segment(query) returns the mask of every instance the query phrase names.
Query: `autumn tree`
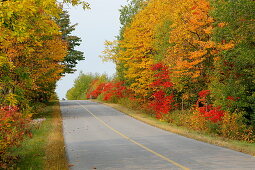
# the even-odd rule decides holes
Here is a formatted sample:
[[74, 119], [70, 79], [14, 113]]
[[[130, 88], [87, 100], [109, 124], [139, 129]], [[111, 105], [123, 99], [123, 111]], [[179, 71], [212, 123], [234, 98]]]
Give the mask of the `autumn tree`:
[[[9, 169], [13, 167], [12, 163], [18, 160], [11, 153], [14, 147], [19, 146], [26, 134], [32, 134], [28, 133], [31, 126], [30, 120], [32, 115], [35, 111], [32, 107], [35, 103], [48, 101], [55, 89], [56, 83], [63, 73], [65, 68], [70, 67], [70, 59], [65, 59], [68, 53], [67, 47], [69, 46], [69, 53], [73, 52], [73, 46], [77, 45], [77, 37], [72, 40], [68, 40], [69, 32], [63, 37], [59, 26], [56, 22], [62, 12], [62, 4], [54, 0], [8, 0], [6, 1], [0, 1], [0, 116], [0, 168]], [[74, 5], [82, 4], [84, 8], [87, 7], [87, 3], [77, 0], [63, 0], [67, 3]], [[68, 63], [68, 66], [63, 65]]]
[[120, 16], [119, 18], [121, 26], [119, 34], [116, 38], [118, 40], [110, 41], [106, 41], [105, 44], [105, 49], [102, 53], [104, 54], [100, 56], [102, 57], [104, 61], [110, 60], [114, 62], [116, 65], [116, 78], [121, 81], [123, 81], [125, 80], [124, 75], [126, 68], [124, 67], [125, 63], [121, 62], [120, 60], [116, 60], [117, 56], [119, 55], [119, 51], [121, 50], [125, 50], [124, 48], [120, 47], [119, 41], [123, 39], [123, 34], [125, 29], [129, 26], [132, 21], [134, 16], [147, 5], [147, 0], [128, 0], [128, 4], [121, 7], [120, 12]]
[[74, 86], [70, 89], [67, 91], [66, 96], [68, 100], [79, 100], [84, 99], [86, 98], [86, 94], [91, 87], [90, 87], [93, 80], [96, 79], [97, 75], [89, 74], [80, 73], [80, 74], [76, 79], [74, 82]]
[[120, 31], [118, 38], [119, 39], [123, 39], [123, 32], [128, 25], [132, 22], [134, 16], [141, 10], [146, 6], [147, 2], [147, 0], [128, 0], [129, 2], [128, 4], [121, 7], [120, 12], [120, 16], [119, 18], [121, 26]]
[[139, 96], [143, 98], [147, 97], [149, 90], [149, 85], [153, 76], [152, 77], [152, 72], [150, 68], [153, 63], [153, 59], [152, 54], [153, 56], [154, 51], [152, 43], [153, 34], [152, 30], [156, 20], [150, 16], [155, 14], [155, 10], [151, 10], [150, 6], [151, 2], [148, 3], [146, 8], [137, 13], [130, 24], [125, 30], [123, 34], [123, 39], [120, 43], [121, 50], [119, 54], [119, 58], [117, 60], [123, 63], [123, 67], [125, 68], [124, 73], [125, 82], [129, 85], [129, 88], [135, 92]]
[[[2, 86], [2, 95], [12, 95], [13, 94], [19, 97], [24, 96], [26, 90], [24, 89], [31, 87], [32, 90], [35, 86], [31, 71], [34, 68], [27, 66], [34, 63], [36, 58], [33, 57], [36, 52], [36, 49], [44, 45], [44, 38], [51, 36], [58, 36], [59, 34], [57, 25], [51, 20], [51, 15], [57, 15], [60, 10], [56, 3], [52, 1], [45, 1], [44, 4], [39, 1], [7, 1], [1, 3], [1, 17], [2, 21], [0, 27], [2, 35], [1, 38], [1, 54], [9, 63], [2, 65], [0, 78]], [[20, 99], [19, 99], [19, 101], [25, 101]]]
[[[0, 2], [0, 19], [0, 68], [0, 81], [1, 89], [0, 87], [1, 102], [6, 104], [15, 103], [22, 106], [27, 107], [31, 101], [39, 101], [47, 100], [49, 95], [54, 92], [55, 84], [64, 70], [64, 65], [60, 63], [66, 64], [64, 57], [67, 56], [67, 43], [62, 38], [61, 31], [59, 26], [54, 19], [59, 18], [59, 16], [62, 12], [62, 5], [53, 0], [38, 1], [28, 0], [19, 0], [17, 1], [10, 1]], [[67, 3], [76, 4], [83, 4], [86, 8], [86, 4], [81, 1], [68, 0]], [[73, 51], [73, 46], [77, 45], [77, 38], [71, 43], [69, 43], [69, 50]], [[67, 38], [70, 34], [67, 32], [65, 36]], [[70, 66], [70, 62], [68, 60], [68, 66]]]
[[213, 93], [214, 101], [215, 105], [222, 106], [226, 110], [232, 112], [243, 112], [244, 116], [248, 121], [247, 123], [254, 125], [255, 123], [255, 84], [254, 80], [255, 76], [255, 38], [254, 34], [255, 24], [254, 25], [255, 17], [255, 2], [250, 0], [231, 1], [229, 0], [218, 0], [213, 3], [214, 9], [212, 13], [216, 21], [214, 30], [213, 39], [217, 44], [221, 44], [222, 47], [229, 42], [233, 42], [235, 44], [232, 48], [223, 50], [217, 55], [219, 59], [215, 61], [215, 71], [213, 75], [213, 81], [210, 86]]

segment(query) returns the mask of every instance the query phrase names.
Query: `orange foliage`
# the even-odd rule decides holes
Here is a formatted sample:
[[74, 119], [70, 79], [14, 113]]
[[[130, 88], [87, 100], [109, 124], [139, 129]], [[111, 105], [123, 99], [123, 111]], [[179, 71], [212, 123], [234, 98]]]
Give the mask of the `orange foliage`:
[[195, 0], [189, 1], [181, 0], [178, 4], [173, 12], [173, 19], [174, 23], [172, 26], [173, 30], [171, 31], [170, 38], [170, 43], [176, 44], [173, 47], [169, 48], [168, 53], [167, 59], [170, 66], [172, 66], [174, 71], [173, 74], [176, 77], [182, 76], [186, 76], [190, 77], [194, 79], [198, 78], [203, 70], [203, 63], [210, 55], [210, 50], [215, 47], [214, 43], [210, 39], [210, 35], [212, 32], [212, 28], [213, 18], [208, 15], [210, 8], [210, 3], [206, 0]]

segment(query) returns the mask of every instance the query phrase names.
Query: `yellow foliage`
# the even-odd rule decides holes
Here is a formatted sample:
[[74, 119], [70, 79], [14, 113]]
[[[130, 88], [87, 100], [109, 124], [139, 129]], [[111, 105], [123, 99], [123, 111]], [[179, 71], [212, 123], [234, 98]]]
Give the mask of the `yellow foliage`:
[[125, 64], [126, 71], [125, 72], [125, 77], [128, 81], [132, 82], [130, 86], [131, 90], [132, 90], [138, 95], [145, 97], [147, 96], [150, 89], [150, 85], [153, 80], [153, 71], [150, 69], [153, 63], [153, 53], [156, 51], [153, 46], [153, 41], [155, 33], [155, 25], [162, 21], [162, 18], [168, 16], [169, 10], [171, 10], [171, 6], [169, 1], [153, 0], [148, 3], [148, 5], [134, 17], [133, 21], [130, 26], [125, 29], [124, 34], [124, 39], [120, 42], [120, 46], [123, 50], [120, 51], [116, 59], [118, 61]]
[[232, 113], [226, 112], [223, 117], [221, 128], [221, 130], [222, 136], [227, 138], [239, 140], [243, 140], [251, 143], [255, 141], [255, 135], [254, 130], [250, 127], [249, 127], [242, 122], [242, 118], [243, 118], [242, 114]]
[[216, 47], [218, 47], [218, 49], [224, 50], [228, 50], [232, 48], [234, 48], [235, 44], [232, 42], [231, 42], [224, 44], [220, 44]]
[[117, 46], [119, 42], [116, 40], [114, 41], [105, 41], [104, 46], [105, 44], [105, 48], [102, 53], [103, 55], [98, 56], [100, 57], [104, 60], [102, 61], [112, 61], [116, 63], [117, 61], [118, 48]]
[[213, 28], [214, 27], [210, 26], [206, 28], [205, 27], [204, 32], [207, 34], [211, 34], [213, 29]]
[[210, 57], [209, 49], [214, 48], [215, 44], [211, 41], [209, 39], [211, 33], [213, 28], [212, 24], [213, 20], [208, 14], [210, 7], [210, 3], [206, 0], [192, 0], [190, 1], [180, 0], [177, 4], [172, 12], [172, 19], [174, 22], [170, 36], [170, 43], [176, 44], [168, 49], [168, 53], [167, 60], [173, 68], [174, 77], [188, 76], [193, 79], [197, 78], [201, 75], [203, 62], [207, 57]]
[[[146, 96], [151, 89], [143, 84], [149, 85], [153, 80], [153, 73], [150, 69], [151, 65], [155, 64], [157, 55], [164, 55], [160, 59], [164, 64], [168, 65], [171, 71], [171, 76], [177, 90], [183, 90], [188, 87], [187, 82], [199, 82], [204, 79], [209, 69], [213, 69], [213, 63], [214, 59], [220, 51], [232, 48], [234, 47], [234, 43], [217, 44], [211, 40], [211, 36], [214, 26], [213, 24], [214, 20], [209, 14], [211, 9], [210, 2], [206, 0], [150, 0], [146, 6], [133, 17], [131, 24], [125, 28], [123, 35], [123, 40], [119, 42], [120, 50], [116, 56], [112, 51], [114, 48], [106, 49], [105, 54], [109, 56], [108, 58], [116, 60], [115, 62], [124, 63], [124, 76], [131, 86], [131, 89], [140, 95]], [[161, 41], [157, 36], [157, 32], [160, 25], [165, 22], [169, 23], [169, 47], [160, 48], [162, 43], [156, 41]], [[162, 53], [161, 49], [166, 50], [166, 52]], [[157, 48], [154, 44], [158, 44]]]
[[222, 27], [221, 28], [226, 26], [228, 24], [221, 22], [223, 23], [219, 23], [218, 26], [218, 27]]
[[[59, 4], [54, 0], [35, 1], [33, 0], [23, 0], [21, 1], [9, 1], [1, 2], [0, 9], [0, 31], [1, 35], [0, 40], [0, 66], [4, 64], [8, 64], [8, 69], [4, 69], [0, 70], [0, 79], [2, 75], [8, 76], [13, 81], [12, 84], [22, 89], [28, 93], [33, 94], [32, 90], [43, 91], [47, 93], [47, 87], [51, 86], [60, 78], [63, 68], [61, 62], [67, 54], [67, 44], [62, 40], [60, 28], [52, 18], [58, 18], [58, 16], [61, 11]], [[21, 78], [21, 80], [17, 80], [16, 72]], [[9, 84], [5, 84], [5, 91], [8, 85]]]
[[7, 96], [6, 94], [5, 101], [9, 106], [15, 106], [18, 102], [16, 98], [18, 96], [12, 93], [9, 93]]
[[198, 131], [207, 132], [209, 131], [209, 128], [207, 126], [207, 121], [205, 117], [201, 115], [198, 111], [194, 111], [193, 114], [189, 115], [186, 116], [190, 116], [190, 120], [189, 118], [190, 122], [189, 121], [190, 128], [191, 128]]

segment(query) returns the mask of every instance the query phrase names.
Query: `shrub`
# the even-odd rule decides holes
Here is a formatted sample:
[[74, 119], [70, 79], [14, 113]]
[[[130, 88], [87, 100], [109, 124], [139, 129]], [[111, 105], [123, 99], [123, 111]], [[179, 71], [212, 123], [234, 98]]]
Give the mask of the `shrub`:
[[150, 107], [151, 105], [151, 108], [155, 111], [156, 117], [160, 119], [165, 114], [169, 113], [169, 112], [171, 109], [171, 104], [173, 101], [173, 95], [168, 95], [164, 92], [160, 90], [152, 94], [153, 97], [153, 99], [149, 104]]
[[174, 101], [174, 97], [172, 87], [173, 87], [173, 83], [171, 81], [169, 74], [170, 73], [168, 68], [165, 64], [161, 63], [157, 63], [157, 64], [152, 65], [151, 70], [152, 70], [156, 73], [153, 76], [154, 79], [152, 83], [150, 85], [152, 89], [153, 87], [153, 92], [151, 96], [151, 101], [149, 101], [149, 106], [150, 106], [153, 111], [154, 109], [155, 114], [157, 118], [162, 119], [164, 115], [170, 112], [171, 109], [172, 111], [172, 104]]
[[15, 159], [15, 157], [11, 155], [10, 150], [11, 148], [19, 146], [25, 135], [29, 135], [31, 136], [29, 123], [30, 119], [29, 118], [24, 116], [19, 112], [18, 113], [18, 108], [13, 106], [13, 107], [7, 106], [9, 107], [0, 107], [0, 169], [3, 168], [7, 168], [12, 164]]
[[190, 125], [190, 119], [191, 115], [193, 115], [191, 110], [175, 110], [170, 113], [163, 115], [163, 119], [168, 122], [174, 124], [178, 126], [182, 126], [189, 127]]
[[209, 130], [207, 126], [207, 121], [206, 117], [205, 117], [197, 110], [196, 109], [190, 117], [190, 127], [195, 130], [199, 131], [203, 131], [208, 132]]
[[118, 100], [118, 99], [122, 98], [127, 95], [127, 90], [125, 86], [122, 85], [125, 83], [121, 82], [108, 82], [110, 83], [106, 83], [104, 89], [102, 90], [103, 96], [103, 100], [106, 101], [117, 102]]
[[251, 143], [255, 141], [255, 133], [254, 129], [250, 126], [246, 125], [243, 120], [244, 119], [242, 114], [241, 113], [237, 114], [238, 113], [232, 113], [226, 112], [223, 117], [222, 121], [221, 132], [222, 136], [230, 139], [243, 140]]

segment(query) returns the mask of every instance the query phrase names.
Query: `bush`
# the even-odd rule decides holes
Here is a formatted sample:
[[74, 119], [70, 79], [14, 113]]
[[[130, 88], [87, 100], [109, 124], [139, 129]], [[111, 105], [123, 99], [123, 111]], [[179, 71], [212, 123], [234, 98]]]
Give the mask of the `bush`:
[[24, 116], [19, 112], [17, 107], [13, 107], [7, 106], [9, 107], [0, 107], [0, 169], [3, 168], [8, 168], [13, 162], [16, 158], [13, 156], [11, 156], [10, 149], [19, 146], [25, 135], [31, 135], [30, 130], [30, 120], [29, 118]]
[[227, 138], [239, 140], [243, 140], [251, 143], [255, 141], [255, 133], [254, 129], [250, 126], [246, 125], [243, 120], [244, 119], [242, 114], [241, 113], [237, 114], [238, 113], [232, 113], [226, 112], [223, 117], [221, 129], [221, 132], [222, 136]]
[[182, 126], [189, 127], [190, 125], [190, 118], [192, 114], [192, 110], [175, 110], [170, 113], [163, 115], [163, 119], [168, 122], [174, 124], [178, 126]]
[[206, 117], [202, 115], [199, 111], [195, 110], [193, 113], [193, 114], [190, 115], [190, 127], [195, 130], [199, 131], [208, 132], [209, 130], [207, 126], [208, 122], [207, 124], [208, 121]]

